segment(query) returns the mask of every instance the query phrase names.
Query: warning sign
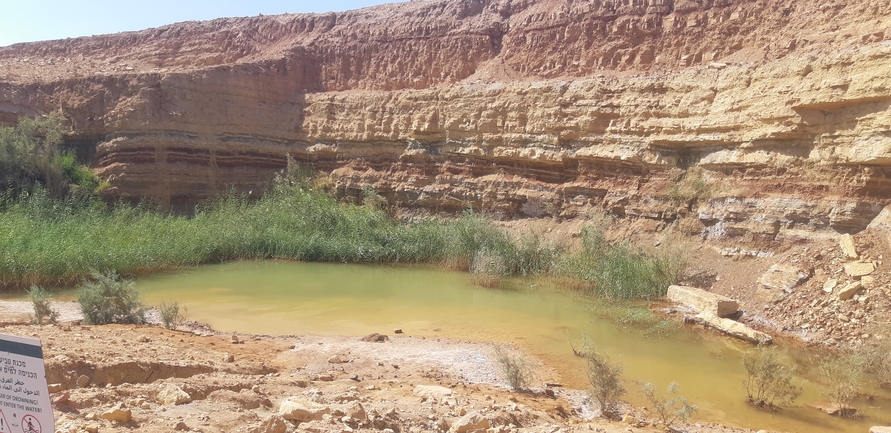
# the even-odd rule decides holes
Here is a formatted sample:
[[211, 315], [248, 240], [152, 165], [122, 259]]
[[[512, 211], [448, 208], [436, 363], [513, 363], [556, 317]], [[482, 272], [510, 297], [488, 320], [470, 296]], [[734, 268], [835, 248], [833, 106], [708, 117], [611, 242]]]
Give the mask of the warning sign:
[[54, 424], [53, 413], [46, 381], [42, 349], [40, 340], [0, 334], [0, 433], [33, 433], [54, 432]]

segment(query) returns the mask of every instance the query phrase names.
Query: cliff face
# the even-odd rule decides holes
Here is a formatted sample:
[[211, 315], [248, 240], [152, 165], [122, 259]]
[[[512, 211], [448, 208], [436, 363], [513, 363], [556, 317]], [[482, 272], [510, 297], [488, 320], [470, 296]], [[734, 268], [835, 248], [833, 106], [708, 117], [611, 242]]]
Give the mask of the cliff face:
[[164, 205], [188, 207], [233, 185], [243, 191], [260, 190], [290, 155], [334, 176], [340, 194], [355, 195], [369, 184], [399, 207], [452, 212], [474, 206], [507, 218], [550, 215], [570, 218], [603, 210], [655, 231], [677, 221], [685, 232], [709, 238], [781, 239], [862, 230], [891, 199], [891, 78], [890, 5], [886, 2], [868, 1], [474, 0], [431, 0], [388, 5], [337, 14], [258, 17], [183, 23], [138, 32], [0, 47], [0, 122], [61, 109], [73, 124], [72, 140], [95, 144], [95, 168], [111, 181], [114, 195], [137, 198], [148, 195]]

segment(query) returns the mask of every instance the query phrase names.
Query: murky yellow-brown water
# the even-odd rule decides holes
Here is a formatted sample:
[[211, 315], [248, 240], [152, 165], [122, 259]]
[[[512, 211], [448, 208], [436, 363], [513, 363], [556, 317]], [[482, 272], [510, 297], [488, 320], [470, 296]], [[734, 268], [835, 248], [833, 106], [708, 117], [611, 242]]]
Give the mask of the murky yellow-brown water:
[[[884, 398], [855, 404], [868, 417], [860, 421], [840, 420], [802, 406], [775, 413], [753, 409], [744, 402], [742, 354], [753, 347], [739, 341], [686, 329], [666, 337], [646, 337], [641, 332], [616, 326], [612, 321], [595, 318], [585, 299], [555, 290], [529, 286], [534, 283], [514, 281], [511, 289], [486, 289], [472, 285], [467, 274], [419, 268], [265, 261], [216, 265], [140, 279], [136, 284], [148, 303], [156, 305], [163, 300], [176, 300], [188, 308], [190, 319], [206, 322], [218, 330], [277, 335], [305, 334], [362, 336], [373, 332], [390, 333], [397, 327], [412, 335], [515, 343], [557, 369], [566, 385], [585, 386], [584, 363], [572, 354], [569, 339], [580, 343], [584, 334], [609, 356], [622, 361], [631, 404], [646, 405], [634, 380], [652, 382], [663, 390], [672, 380], [679, 382], [683, 396], [701, 408], [695, 419], [758, 429], [797, 432], [866, 432], [870, 425], [891, 425], [891, 400]], [[806, 391], [796, 404], [823, 399], [819, 386], [802, 379]]]

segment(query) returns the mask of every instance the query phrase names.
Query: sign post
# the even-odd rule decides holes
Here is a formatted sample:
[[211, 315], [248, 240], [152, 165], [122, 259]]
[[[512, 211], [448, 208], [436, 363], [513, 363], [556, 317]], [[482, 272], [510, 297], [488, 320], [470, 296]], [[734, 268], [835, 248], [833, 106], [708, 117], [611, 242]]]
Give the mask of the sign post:
[[0, 334], [0, 433], [51, 433], [55, 432], [53, 413], [46, 380], [42, 348], [40, 340], [36, 339]]

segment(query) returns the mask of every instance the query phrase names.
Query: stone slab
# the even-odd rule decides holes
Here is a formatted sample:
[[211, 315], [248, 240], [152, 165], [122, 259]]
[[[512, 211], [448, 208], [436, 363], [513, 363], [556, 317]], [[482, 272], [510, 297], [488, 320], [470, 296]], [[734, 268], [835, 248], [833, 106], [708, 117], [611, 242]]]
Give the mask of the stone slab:
[[852, 262], [854, 263], [849, 263], [844, 266], [844, 270], [846, 274], [853, 278], [857, 278], [871, 274], [875, 269], [874, 264], [869, 262]]
[[431, 385], [418, 385], [413, 389], [413, 394], [423, 398], [441, 400], [452, 395], [452, 390], [441, 386]]
[[765, 333], [753, 329], [742, 323], [726, 318], [722, 318], [710, 313], [701, 313], [695, 317], [703, 325], [712, 327], [729, 335], [755, 344], [768, 344], [772, 343], [772, 337]]
[[687, 286], [671, 285], [668, 289], [667, 296], [669, 300], [679, 303], [690, 306], [701, 312], [708, 313], [721, 317], [725, 317], [735, 314], [738, 310], [738, 304], [735, 300], [697, 288]]
[[849, 406], [842, 406], [835, 403], [829, 402], [811, 402], [806, 404], [809, 407], [817, 409], [826, 413], [833, 416], [842, 416], [840, 415], [851, 416], [857, 413], [857, 409]]
[[849, 259], [857, 259], [859, 256], [857, 252], [855, 243], [852, 235], [848, 234], [845, 234], [840, 237], [839, 241], [839, 245], [845, 257]]
[[475, 411], [470, 413], [469, 413], [454, 422], [449, 430], [450, 433], [463, 433], [478, 430], [484, 430], [488, 428], [490, 424], [488, 419], [483, 416], [480, 412]]
[[758, 283], [768, 289], [788, 291], [808, 280], [811, 275], [810, 270], [789, 264], [774, 264], [759, 278]]
[[862, 285], [860, 281], [855, 281], [845, 286], [838, 292], [837, 297], [840, 300], [846, 300], [851, 298], [861, 289]]
[[279, 408], [279, 414], [286, 420], [302, 422], [306, 422], [314, 420], [321, 420], [325, 414], [330, 413], [330, 408], [326, 406], [301, 397], [289, 397], [282, 402]]

